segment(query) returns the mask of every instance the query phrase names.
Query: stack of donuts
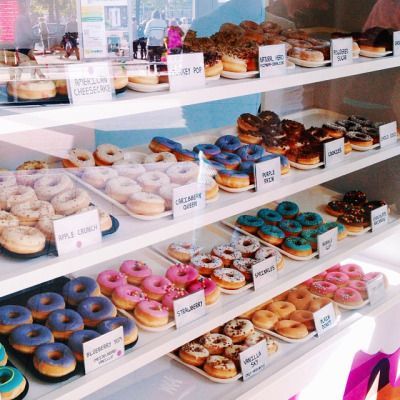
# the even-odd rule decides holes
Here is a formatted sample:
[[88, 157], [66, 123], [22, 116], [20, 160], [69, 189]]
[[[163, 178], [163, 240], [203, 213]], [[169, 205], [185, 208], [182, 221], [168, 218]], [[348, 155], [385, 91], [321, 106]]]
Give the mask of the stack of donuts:
[[388, 204], [384, 201], [380, 200], [367, 201], [367, 196], [364, 192], [357, 190], [346, 192], [341, 200], [333, 200], [327, 204], [325, 208], [326, 212], [333, 216], [337, 217], [338, 223], [343, 224], [348, 231], [352, 233], [359, 233], [365, 231], [363, 230], [371, 225], [371, 211]]
[[339, 264], [335, 265], [322, 273], [302, 283], [299, 290], [307, 290], [313, 295], [317, 296], [323, 300], [330, 301], [332, 300], [339, 305], [354, 307], [361, 307], [368, 298], [367, 283], [372, 280], [380, 278], [384, 279], [386, 284], [386, 279], [382, 273], [376, 272], [364, 273], [362, 267], [357, 264], [352, 263], [343, 265]]
[[176, 353], [184, 363], [203, 369], [209, 375], [214, 378], [225, 379], [234, 378], [240, 371], [240, 354], [241, 352], [265, 339], [267, 344], [267, 351], [270, 356], [278, 351], [278, 343], [269, 336], [261, 332], [255, 330], [251, 321], [238, 318], [228, 322], [223, 326], [218, 328], [179, 348]]
[[317, 237], [331, 229], [338, 228], [338, 239], [341, 240], [347, 236], [347, 231], [344, 225], [339, 222], [330, 222], [324, 223], [322, 217], [318, 213], [312, 212], [300, 212], [298, 205], [296, 203], [288, 201], [283, 201], [275, 209], [265, 208], [259, 210], [256, 216], [252, 215], [242, 215], [237, 218], [236, 225], [241, 229], [253, 235], [257, 235], [263, 240], [275, 246], [279, 247], [286, 252], [298, 257], [306, 257], [311, 255], [317, 248]]
[[284, 263], [283, 258], [279, 252], [271, 248], [261, 246], [257, 238], [242, 235], [232, 239], [231, 243], [217, 245], [208, 252], [202, 248], [187, 242], [181, 242], [171, 243], [168, 247], [167, 252], [173, 258], [182, 262], [189, 263], [203, 276], [209, 277], [220, 287], [227, 290], [237, 290], [244, 286], [249, 282], [252, 282], [252, 266], [270, 257], [275, 257], [278, 269], [283, 268]]
[[28, 298], [24, 306], [20, 305], [6, 305], [0, 307], [0, 334], [7, 336], [9, 345], [17, 352], [33, 357], [34, 368], [42, 375], [53, 378], [63, 377], [75, 371], [78, 362], [84, 361], [83, 350], [83, 343], [122, 326], [123, 328], [125, 345], [129, 345], [137, 341], [137, 328], [133, 320], [123, 317], [117, 317], [116, 308], [109, 299], [100, 295], [99, 287], [93, 279], [86, 277], [79, 277], [66, 283], [62, 289], [62, 294], [52, 292], [38, 293]]
[[393, 29], [384, 28], [380, 27], [375, 27], [367, 29], [363, 32], [354, 32], [350, 34], [337, 32], [332, 35], [334, 37], [341, 37], [352, 36], [353, 38], [358, 44], [361, 50], [375, 53], [380, 54], [393, 50]]
[[117, 307], [133, 314], [136, 320], [142, 325], [148, 327], [161, 327], [167, 325], [174, 314], [173, 301], [195, 292], [204, 289], [205, 293], [206, 304], [210, 305], [218, 301], [220, 294], [219, 288], [212, 280], [201, 277], [198, 272], [193, 266], [184, 264], [176, 264], [169, 267], [164, 276], [153, 274], [152, 270], [146, 263], [135, 260], [125, 260], [118, 270], [106, 270], [100, 273], [97, 278], [102, 294], [109, 297]]

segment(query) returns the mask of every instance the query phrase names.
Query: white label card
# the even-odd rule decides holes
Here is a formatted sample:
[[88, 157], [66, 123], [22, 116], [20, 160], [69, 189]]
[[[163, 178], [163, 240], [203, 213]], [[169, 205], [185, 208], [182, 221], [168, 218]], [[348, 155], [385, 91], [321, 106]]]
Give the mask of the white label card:
[[374, 305], [380, 302], [385, 296], [385, 282], [383, 276], [380, 276], [375, 279], [371, 280], [367, 282], [367, 288], [368, 298], [370, 302], [371, 305]]
[[253, 346], [245, 350], [239, 354], [240, 360], [241, 369], [244, 381], [245, 381], [256, 375], [261, 372], [266, 368], [267, 364], [267, 349], [266, 340], [264, 339]]
[[398, 56], [400, 56], [400, 31], [397, 31], [393, 33], [393, 55], [397, 57]]
[[336, 322], [336, 315], [334, 307], [332, 302], [317, 311], [313, 314], [315, 326], [319, 337], [335, 326]]
[[106, 365], [115, 360], [123, 357], [125, 352], [124, 347], [124, 339], [123, 328], [122, 326], [87, 342], [83, 343], [84, 366], [86, 374]]
[[281, 171], [280, 158], [281, 157], [277, 156], [269, 160], [254, 164], [255, 171], [254, 174], [255, 175], [256, 191], [260, 192], [265, 191], [276, 185], [280, 183], [281, 177]]
[[388, 224], [388, 220], [389, 214], [387, 205], [385, 205], [371, 211], [371, 225], [373, 233], [376, 230], [386, 226]]
[[59, 256], [72, 252], [78, 251], [83, 248], [101, 242], [102, 237], [99, 219], [99, 214], [97, 208], [89, 211], [57, 220], [53, 220], [54, 233], [57, 251]]
[[332, 229], [331, 229], [324, 233], [317, 236], [318, 253], [320, 258], [325, 256], [336, 250], [337, 246], [338, 238], [338, 228], [336, 227]]
[[99, 102], [111, 101], [112, 97], [115, 92], [112, 80], [111, 68], [108, 62], [96, 62], [94, 63], [89, 63], [69, 64], [65, 65], [67, 75], [68, 89], [68, 93], [70, 101], [73, 105], [91, 104]]
[[275, 45], [271, 45], [263, 46], [259, 47], [259, 61], [260, 77], [263, 78], [277, 75], [282, 74], [286, 72], [286, 48], [285, 44], [279, 44]]
[[382, 125], [379, 128], [380, 144], [381, 148], [389, 146], [394, 145], [397, 143], [397, 122], [395, 121], [390, 123]]
[[269, 257], [263, 261], [252, 266], [252, 271], [254, 287], [254, 290], [258, 290], [269, 283], [276, 280], [278, 277], [277, 265], [275, 257]]
[[186, 54], [168, 55], [167, 58], [169, 81], [171, 91], [178, 91], [201, 87], [205, 86], [205, 70], [203, 53], [192, 53], [190, 54]]
[[205, 188], [204, 184], [195, 182], [193, 183], [176, 188], [173, 191], [173, 214], [174, 218], [180, 217], [184, 215], [191, 214], [197, 211], [204, 209], [206, 206], [206, 201]]
[[340, 38], [331, 40], [331, 58], [332, 66], [338, 66], [352, 64], [353, 62], [353, 40], [351, 36], [347, 38]]
[[325, 167], [329, 167], [337, 164], [343, 161], [344, 159], [345, 154], [344, 149], [344, 138], [341, 138], [324, 144], [324, 157]]
[[203, 316], [206, 312], [206, 307], [204, 290], [199, 291], [174, 301], [174, 313], [176, 325], [177, 329]]

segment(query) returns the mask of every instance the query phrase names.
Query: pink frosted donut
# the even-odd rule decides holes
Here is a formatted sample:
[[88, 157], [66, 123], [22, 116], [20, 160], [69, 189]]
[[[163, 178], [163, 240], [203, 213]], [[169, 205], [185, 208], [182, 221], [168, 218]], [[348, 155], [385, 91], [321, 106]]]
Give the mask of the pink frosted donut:
[[355, 280], [360, 280], [362, 279], [364, 274], [362, 269], [359, 265], [355, 264], [347, 264], [345, 265], [340, 267], [339, 271], [344, 273], [349, 276], [350, 279]]
[[166, 273], [166, 277], [175, 285], [180, 288], [186, 288], [187, 285], [194, 281], [198, 279], [199, 275], [197, 269], [190, 265], [182, 264], [176, 264], [169, 267]]
[[126, 275], [128, 283], [135, 285], [140, 285], [143, 280], [144, 279], [152, 275], [152, 271], [150, 267], [145, 263], [141, 261], [131, 260], [126, 260], [121, 264], [120, 268], [120, 272]]
[[316, 281], [324, 281], [326, 277], [327, 273], [326, 271], [325, 271], [313, 277], [313, 280]]
[[350, 288], [357, 290], [361, 295], [364, 301], [365, 300], [368, 298], [367, 285], [365, 281], [357, 280], [352, 280], [348, 283], [347, 287]]
[[116, 307], [126, 310], [133, 310], [138, 303], [148, 298], [146, 296], [141, 289], [135, 286], [127, 284], [128, 285], [122, 285], [115, 288], [112, 292], [112, 300]]
[[189, 293], [194, 293], [203, 289], [204, 289], [205, 297], [206, 301], [206, 305], [210, 305], [215, 303], [219, 299], [220, 295], [220, 289], [212, 279], [208, 278], [203, 278], [190, 284], [187, 289]]
[[345, 273], [341, 272], [331, 272], [326, 275], [326, 281], [334, 284], [339, 287], [341, 287], [345, 286], [349, 283], [350, 279]]
[[114, 270], [105, 270], [98, 275], [97, 280], [100, 287], [102, 293], [107, 296], [111, 296], [113, 290], [119, 286], [126, 285], [127, 283], [127, 279], [126, 275]]
[[170, 315], [174, 315], [174, 309], [173, 304], [174, 300], [184, 297], [189, 293], [184, 290], [176, 287], [172, 286], [168, 288], [167, 289], [167, 293], [163, 296], [162, 301], [162, 306], [168, 309]]
[[142, 324], [151, 327], [159, 327], [167, 324], [168, 322], [169, 314], [168, 310], [163, 307], [159, 302], [152, 300], [146, 300], [141, 302], [136, 306], [134, 311], [134, 315], [137, 321]]
[[385, 279], [385, 277], [382, 273], [378, 272], [371, 272], [369, 273], [368, 273], [363, 276], [363, 280], [367, 282], [373, 280], [377, 279], [383, 277], [381, 278]]
[[335, 294], [333, 298], [334, 301], [340, 304], [351, 306], [360, 306], [363, 302], [363, 300], [361, 294], [356, 290], [352, 288], [346, 287], [342, 287], [344, 288], [339, 288], [335, 293]]
[[154, 300], [161, 301], [163, 296], [167, 293], [167, 289], [171, 286], [170, 280], [162, 276], [156, 275], [152, 275], [145, 278], [142, 282], [142, 288], [145, 293], [150, 299]]
[[333, 272], [337, 272], [339, 271], [341, 266], [340, 263], [339, 263], [335, 264], [335, 265], [331, 267], [326, 270], [327, 273]]
[[318, 296], [332, 298], [336, 290], [338, 289], [336, 285], [332, 283], [325, 281], [317, 281], [312, 283], [308, 290], [313, 294]]

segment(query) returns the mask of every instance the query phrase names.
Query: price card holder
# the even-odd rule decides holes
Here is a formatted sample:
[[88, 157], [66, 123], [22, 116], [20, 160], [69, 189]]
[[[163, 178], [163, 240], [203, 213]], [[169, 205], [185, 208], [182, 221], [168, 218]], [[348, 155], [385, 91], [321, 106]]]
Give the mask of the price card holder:
[[114, 361], [115, 360], [124, 356], [124, 339], [123, 328], [122, 326], [107, 333], [89, 341], [83, 343], [83, 352], [85, 373], [87, 374]]
[[328, 331], [333, 328], [336, 324], [336, 315], [333, 303], [330, 303], [325, 306], [313, 314], [315, 326], [319, 337]]
[[339, 163], [343, 161], [345, 156], [344, 147], [344, 138], [341, 138], [324, 144], [324, 157], [325, 167], [330, 167]]
[[72, 252], [77, 251], [85, 247], [101, 242], [102, 238], [100, 226], [98, 210], [94, 209], [89, 211], [57, 220], [53, 221], [54, 234], [55, 238], [57, 251], [59, 256]]
[[353, 63], [353, 40], [351, 36], [347, 38], [340, 38], [331, 40], [331, 62], [333, 67], [339, 66], [348, 65]]
[[241, 369], [244, 381], [245, 381], [256, 375], [261, 372], [266, 368], [267, 364], [267, 351], [266, 340], [264, 339], [255, 345], [245, 350], [239, 354]]
[[386, 225], [387, 227], [389, 214], [387, 205], [378, 208], [372, 211], [371, 212], [371, 222], [372, 232], [374, 232], [379, 229], [385, 227]]
[[384, 277], [382, 276], [377, 277], [377, 278], [367, 282], [367, 291], [369, 300], [371, 305], [373, 306], [381, 301], [385, 296], [385, 284]]
[[277, 280], [278, 276], [277, 266], [275, 257], [270, 257], [265, 260], [252, 266], [252, 271], [254, 287], [254, 290], [258, 290], [266, 285], [271, 282]]
[[178, 329], [203, 316], [206, 312], [206, 307], [204, 290], [199, 291], [174, 301], [174, 313], [177, 330]]
[[281, 177], [281, 173], [280, 158], [281, 157], [277, 156], [269, 160], [254, 164], [254, 172], [256, 187], [256, 192], [261, 192], [266, 191], [280, 183]]
[[380, 147], [383, 148], [388, 146], [395, 145], [397, 142], [397, 122], [395, 121], [390, 123], [382, 125], [379, 127]]
[[195, 182], [193, 183], [176, 188], [173, 191], [173, 217], [175, 218], [180, 217], [184, 215], [191, 214], [197, 211], [204, 209], [206, 206], [206, 201], [205, 188], [204, 184]]
[[323, 234], [318, 235], [317, 240], [319, 258], [321, 258], [327, 255], [336, 250], [338, 241], [338, 227], [331, 229], [326, 232]]
[[397, 31], [393, 33], [393, 55], [396, 57], [400, 56], [400, 31]]
[[190, 54], [186, 54], [168, 55], [167, 59], [169, 82], [171, 91], [178, 91], [201, 87], [205, 86], [205, 70], [203, 53], [192, 53]]
[[283, 44], [273, 45], [263, 46], [259, 47], [259, 61], [260, 77], [262, 78], [279, 75], [286, 72], [286, 46]]
[[65, 65], [67, 75], [68, 89], [68, 93], [70, 102], [75, 105], [90, 104], [101, 102], [111, 101], [115, 91], [112, 80], [112, 73], [110, 65], [108, 62], [97, 62], [93, 63], [69, 64]]

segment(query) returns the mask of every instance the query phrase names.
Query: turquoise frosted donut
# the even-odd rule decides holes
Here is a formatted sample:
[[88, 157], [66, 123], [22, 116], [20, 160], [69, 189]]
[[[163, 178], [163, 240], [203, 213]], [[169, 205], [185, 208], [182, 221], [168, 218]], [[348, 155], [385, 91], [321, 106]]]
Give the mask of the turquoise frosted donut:
[[299, 208], [296, 203], [288, 201], [284, 201], [279, 204], [276, 210], [279, 213], [285, 218], [288, 219], [292, 219], [296, 217], [299, 212]]
[[267, 208], [265, 208], [258, 211], [257, 216], [263, 220], [264, 220], [265, 224], [272, 225], [277, 225], [281, 222], [283, 218], [281, 214], [280, 215], [277, 211]]
[[285, 233], [279, 228], [275, 226], [271, 225], [263, 225], [263, 226], [259, 228], [259, 232], [263, 235], [271, 236], [277, 239], [284, 239], [285, 237]]
[[0, 342], [0, 366], [3, 366], [7, 364], [8, 358], [7, 354], [3, 345]]
[[322, 234], [327, 232], [329, 230], [333, 229], [337, 227], [338, 229], [338, 234], [339, 236], [344, 233], [345, 233], [345, 229], [346, 230], [344, 225], [338, 222], [329, 222], [321, 225], [318, 229], [318, 234]]
[[279, 224], [279, 228], [283, 230], [286, 234], [288, 236], [299, 236], [303, 229], [301, 224], [299, 222], [292, 220], [282, 220]]
[[311, 245], [306, 239], [299, 237], [289, 237], [287, 238], [286, 238], [283, 244], [283, 249], [293, 254], [300, 256], [306, 256], [311, 254], [312, 253], [312, 249]]
[[256, 233], [258, 229], [264, 225], [264, 223], [262, 219], [255, 216], [247, 215], [242, 215], [237, 218], [236, 223], [238, 226], [250, 233]]
[[313, 249], [317, 249], [318, 245], [318, 241], [317, 238], [320, 233], [319, 234], [319, 230], [315, 229], [308, 229], [310, 230], [306, 230], [302, 231], [301, 236], [303, 238], [307, 240], [311, 245]]
[[306, 229], [317, 227], [323, 223], [323, 221], [322, 217], [318, 214], [314, 212], [306, 212], [302, 213], [296, 217], [296, 221], [297, 221]]
[[[10, 398], [16, 398], [25, 390], [26, 381], [24, 377], [18, 369], [8, 366], [2, 366], [0, 369], [0, 392], [1, 398], [5, 399]], [[10, 393], [14, 393], [12, 397], [9, 397]]]

